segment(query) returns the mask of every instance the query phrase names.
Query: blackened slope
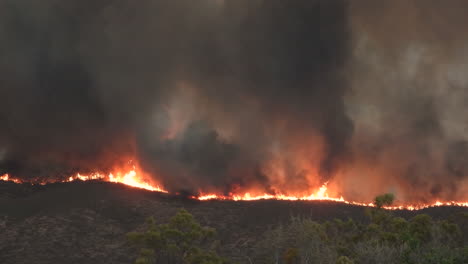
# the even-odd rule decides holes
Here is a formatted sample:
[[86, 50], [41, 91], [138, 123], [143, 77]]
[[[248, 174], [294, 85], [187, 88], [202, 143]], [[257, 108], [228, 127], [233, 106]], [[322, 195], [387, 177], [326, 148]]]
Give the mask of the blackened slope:
[[[364, 212], [365, 208], [330, 202], [259, 201], [245, 202], [221, 201], [210, 201], [202, 202], [178, 196], [173, 196], [141, 190], [118, 184], [97, 182], [78, 182], [47, 185], [37, 188], [33, 186], [10, 185], [2, 182], [0, 186], [1, 193], [0, 198], [0, 259], [5, 263], [130, 263], [136, 254], [125, 242], [125, 233], [140, 228], [147, 217], [154, 216], [159, 223], [165, 222], [181, 208], [187, 208], [202, 224], [211, 226], [217, 229], [222, 245], [223, 255], [236, 257], [245, 256], [269, 227], [289, 221], [291, 216], [301, 216], [320, 221], [352, 218], [359, 221], [367, 221]], [[417, 213], [427, 213], [435, 217], [444, 219], [457, 212], [467, 212], [467, 208], [443, 207], [428, 209], [416, 212], [394, 212], [405, 217], [410, 217]], [[17, 193], [15, 197], [4, 195], [9, 192]], [[23, 189], [20, 193], [15, 188]], [[244, 263], [246, 258], [238, 261]], [[6, 192], [3, 186], [7, 186]], [[23, 191], [29, 188], [29, 192]]]

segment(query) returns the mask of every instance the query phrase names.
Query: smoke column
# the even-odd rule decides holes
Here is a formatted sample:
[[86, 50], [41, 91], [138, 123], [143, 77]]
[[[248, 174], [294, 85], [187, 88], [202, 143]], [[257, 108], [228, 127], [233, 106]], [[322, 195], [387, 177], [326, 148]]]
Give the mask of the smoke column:
[[350, 21], [353, 38], [353, 53], [348, 62], [349, 84], [351, 92], [345, 99], [347, 112], [353, 121], [355, 129], [352, 141], [353, 162], [348, 173], [338, 181], [349, 190], [356, 189], [350, 186], [360, 186], [365, 194], [383, 190], [395, 192], [401, 199], [423, 201], [437, 198], [466, 200], [468, 188], [468, 169], [467, 165], [468, 158], [466, 100], [468, 95], [466, 71], [467, 51], [466, 47], [467, 39], [463, 31], [468, 22], [464, 14], [468, 9], [468, 2], [455, 0], [442, 3], [438, 1], [403, 1], [399, 0], [377, 4], [370, 1], [360, 1], [352, 4], [350, 8]]
[[436, 1], [394, 1], [376, 4], [371, 1], [319, 0], [181, 0], [177, 1], [161, 0], [86, 0], [64, 3], [58, 0], [4, 0], [0, 4], [0, 173], [7, 173], [24, 178], [64, 177], [79, 171], [107, 171], [134, 158], [169, 191], [208, 192], [228, 193], [233, 190], [261, 190], [265, 192], [306, 193], [327, 181], [331, 190], [350, 199], [369, 199], [376, 194], [392, 190], [403, 200], [420, 201], [435, 199], [466, 199], [468, 149], [465, 108], [466, 97], [464, 15], [468, 5], [461, 0], [442, 4]]

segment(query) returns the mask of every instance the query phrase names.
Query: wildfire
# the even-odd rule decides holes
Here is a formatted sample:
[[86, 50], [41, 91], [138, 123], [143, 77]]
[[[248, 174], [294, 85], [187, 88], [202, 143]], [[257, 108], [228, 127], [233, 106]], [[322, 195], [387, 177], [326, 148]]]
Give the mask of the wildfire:
[[[307, 196], [293, 196], [281, 194], [277, 194], [273, 195], [269, 194], [255, 195], [251, 195], [250, 193], [246, 193], [242, 195], [238, 195], [232, 194], [228, 196], [219, 195], [213, 194], [204, 194], [194, 198], [202, 201], [211, 200], [225, 200], [244, 201], [248, 201], [272, 199], [277, 200], [300, 201], [331, 201], [343, 203], [353, 205], [369, 207], [375, 207], [375, 204], [371, 203], [365, 203], [345, 200], [343, 197], [335, 198], [337, 197], [330, 197], [327, 192], [328, 191], [327, 182], [315, 192]], [[453, 206], [468, 207], [468, 202], [454, 202], [456, 201], [444, 202], [436, 201], [435, 203], [425, 204], [410, 205], [388, 206], [383, 208], [390, 210], [412, 210], [410, 211], [425, 209], [425, 208], [445, 206]]]
[[[218, 195], [216, 194], [202, 194], [191, 198], [201, 200], [199, 201], [216, 200], [249, 201], [262, 200], [277, 200], [300, 201], [332, 201], [346, 204], [369, 207], [375, 207], [374, 203], [365, 203], [345, 200], [343, 197], [329, 197], [327, 183], [325, 183], [317, 190], [309, 195], [297, 196], [281, 194], [264, 194], [254, 195], [248, 192], [241, 194]], [[168, 193], [164, 188], [148, 181], [134, 168], [125, 173], [119, 172], [106, 174], [98, 173], [94, 173], [87, 175], [77, 174], [69, 177], [65, 182], [97, 180], [108, 182], [118, 183], [137, 188], [158, 192]], [[435, 203], [427, 204], [390, 206], [384, 208], [390, 210], [419, 210], [432, 207], [449, 206], [453, 206], [468, 207], [468, 202], [457, 202], [453, 201], [445, 202], [436, 201]], [[19, 179], [10, 177], [10, 174], [5, 174], [0, 177], [0, 181], [7, 181], [19, 184], [25, 182]], [[34, 184], [40, 184], [53, 183], [52, 182], [28, 182]]]
[[100, 180], [108, 182], [119, 183], [133, 187], [137, 188], [144, 189], [151, 191], [161, 192], [168, 193], [164, 189], [157, 185], [154, 185], [144, 180], [140, 177], [135, 169], [134, 169], [127, 172], [122, 174], [123, 173], [117, 172], [116, 174], [110, 173], [107, 175], [96, 173], [88, 175], [82, 175], [79, 173], [74, 176], [68, 177], [68, 182], [79, 180], [83, 181], [96, 180]]
[[232, 195], [226, 196], [219, 195], [213, 194], [203, 194], [199, 196], [194, 198], [201, 200], [224, 200], [245, 201], [262, 200], [266, 199], [287, 200], [295, 201], [300, 200], [324, 200], [341, 202], [345, 202], [344, 197], [337, 198], [329, 197], [328, 192], [327, 182], [320, 187], [318, 191], [314, 193], [307, 196], [293, 196], [281, 194], [277, 194], [273, 195], [272, 194], [252, 195], [248, 192], [242, 195], [230, 194]]
[[16, 183], [21, 183], [21, 181], [17, 179], [11, 178], [10, 178], [9, 174], [5, 174], [1, 176], [0, 175], [0, 180], [5, 181], [10, 181]]
[[[116, 174], [110, 173], [108, 175], [100, 173], [94, 173], [87, 175], [83, 175], [79, 173], [75, 175], [71, 176], [63, 182], [84, 181], [89, 181], [96, 180], [108, 182], [119, 183], [133, 187], [147, 190], [151, 191], [167, 193], [167, 191], [162, 188], [158, 185], [150, 183], [150, 182], [145, 180], [139, 175], [135, 169], [133, 169], [125, 173], [118, 172], [114, 173]], [[12, 182], [19, 184], [22, 183], [29, 183], [19, 179], [13, 178], [7, 174], [0, 176], [0, 180]], [[39, 184], [43, 185], [48, 183], [61, 182], [59, 181], [39, 182], [35, 181], [33, 182], [28, 182], [34, 184]]]
[[137, 176], [137, 174], [135, 170], [133, 170], [121, 176], [119, 175], [114, 176], [113, 174], [109, 174], [108, 179], [111, 182], [118, 183], [122, 183], [126, 185], [147, 190], [161, 192], [167, 193], [167, 191], [166, 191], [159, 186], [154, 186], [147, 182], [143, 181], [140, 180]]

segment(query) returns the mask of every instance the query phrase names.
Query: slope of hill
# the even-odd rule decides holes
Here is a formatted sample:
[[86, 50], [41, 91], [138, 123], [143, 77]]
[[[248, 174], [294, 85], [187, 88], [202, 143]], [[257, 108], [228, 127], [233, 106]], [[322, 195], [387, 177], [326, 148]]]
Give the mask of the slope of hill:
[[[60, 183], [43, 186], [21, 185], [1, 182], [0, 190], [0, 263], [132, 263], [136, 253], [126, 242], [125, 236], [127, 232], [140, 229], [147, 217], [152, 216], [159, 222], [165, 222], [181, 208], [187, 209], [204, 225], [212, 226], [217, 229], [223, 255], [228, 256], [239, 262], [246, 262], [249, 249], [261, 238], [262, 234], [272, 226], [289, 221], [291, 216], [301, 216], [321, 221], [337, 218], [352, 218], [358, 221], [367, 221], [363, 207], [332, 202], [314, 201], [282, 201], [270, 200], [245, 202], [223, 201], [200, 201], [189, 199], [183, 197], [145, 191], [117, 184], [98, 182], [84, 182]], [[442, 218], [461, 211], [468, 212], [468, 208], [450, 207], [439, 207], [418, 211], [418, 213], [426, 213], [436, 218]], [[417, 212], [397, 211], [394, 213], [409, 218]]]

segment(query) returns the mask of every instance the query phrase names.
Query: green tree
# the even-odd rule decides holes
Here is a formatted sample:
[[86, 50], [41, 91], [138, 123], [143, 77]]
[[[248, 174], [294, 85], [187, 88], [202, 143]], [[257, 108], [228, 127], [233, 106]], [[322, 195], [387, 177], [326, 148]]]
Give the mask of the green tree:
[[419, 242], [417, 243], [427, 242], [430, 240], [431, 236], [432, 227], [433, 223], [432, 218], [428, 215], [424, 214], [420, 214], [415, 216], [410, 220], [409, 229], [409, 231], [413, 238], [414, 238]]
[[140, 232], [133, 232], [126, 234], [130, 243], [140, 248], [140, 254], [135, 263], [138, 264], [162, 263], [175, 264], [220, 264], [225, 262], [224, 258], [219, 257], [215, 252], [216, 241], [214, 240], [215, 230], [209, 227], [203, 227], [195, 220], [191, 214], [182, 208], [167, 224], [157, 224], [152, 217], [147, 220], [147, 230]]
[[385, 194], [381, 195], [380, 195], [375, 198], [375, 201], [374, 201], [377, 208], [381, 208], [385, 206], [391, 206], [393, 203], [395, 199], [395, 198], [394, 194], [390, 193]]
[[389, 225], [392, 219], [392, 217], [391, 212], [390, 212], [383, 207], [387, 206], [391, 206], [395, 200], [395, 196], [393, 194], [389, 193], [388, 194], [384, 194], [376, 197], [374, 201], [374, 203], [376, 207], [374, 208], [369, 208], [367, 209], [367, 213], [369, 216], [372, 222], [373, 223], [380, 226], [380, 227], [384, 227]]

